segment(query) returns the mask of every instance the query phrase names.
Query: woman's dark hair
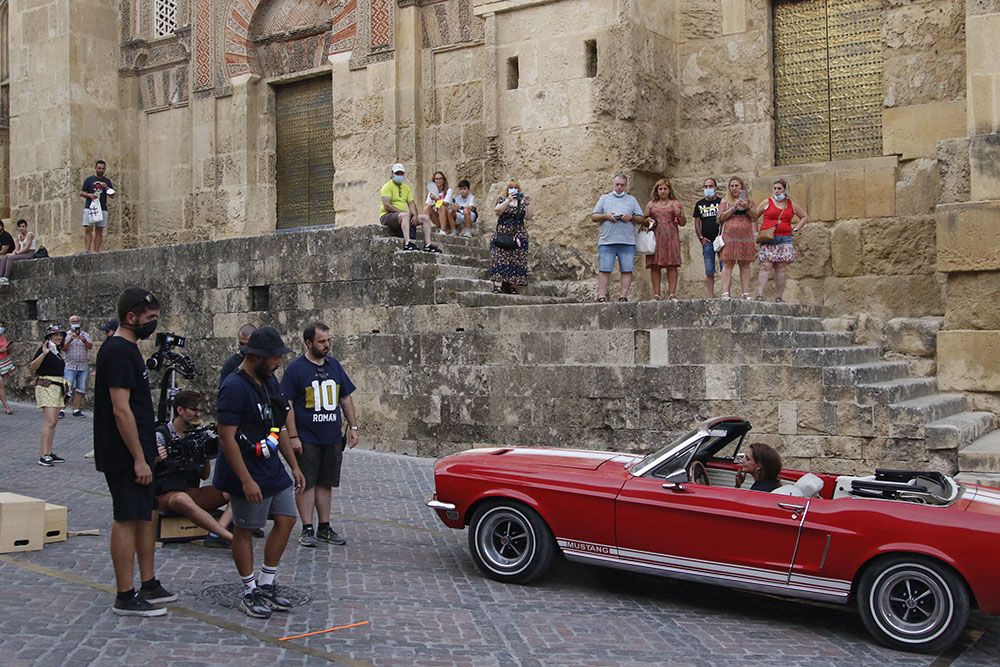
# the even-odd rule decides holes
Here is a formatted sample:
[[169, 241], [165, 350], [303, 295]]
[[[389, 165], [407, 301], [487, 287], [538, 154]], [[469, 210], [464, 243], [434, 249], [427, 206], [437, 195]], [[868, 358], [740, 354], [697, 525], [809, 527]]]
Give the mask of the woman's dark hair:
[[782, 469], [782, 463], [781, 458], [777, 451], [767, 444], [760, 442], [750, 444], [749, 448], [752, 454], [754, 460], [760, 468], [757, 479], [758, 481], [764, 480], [779, 484], [779, 475]]
[[440, 175], [444, 182], [444, 192], [446, 192], [448, 187], [448, 180], [445, 174], [441, 171], [436, 171], [432, 176], [432, 181], [437, 178], [438, 175]]

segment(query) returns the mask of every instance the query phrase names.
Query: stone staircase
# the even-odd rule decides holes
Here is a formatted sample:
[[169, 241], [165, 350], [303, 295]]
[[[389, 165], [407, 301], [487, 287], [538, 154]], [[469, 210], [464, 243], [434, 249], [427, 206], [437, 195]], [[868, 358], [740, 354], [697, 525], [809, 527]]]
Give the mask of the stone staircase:
[[432, 241], [444, 250], [441, 254], [418, 251], [404, 251], [402, 240], [391, 236], [375, 236], [372, 241], [374, 247], [387, 246], [393, 253], [393, 265], [405, 269], [412, 267], [414, 277], [433, 281], [435, 304], [458, 303], [467, 307], [522, 305], [540, 305], [572, 302], [577, 300], [567, 295], [567, 285], [562, 281], [530, 281], [527, 287], [518, 288], [519, 294], [492, 294], [493, 283], [487, 278], [490, 264], [489, 235], [468, 238], [444, 236], [435, 234]]
[[886, 438], [888, 446], [904, 447], [922, 439], [926, 450], [944, 454], [938, 461], [947, 472], [958, 473], [958, 480], [1000, 487], [1000, 434], [996, 417], [992, 412], [974, 410], [965, 394], [938, 392], [936, 377], [912, 376], [907, 362], [882, 359], [883, 351], [878, 345], [855, 345], [852, 331], [827, 329], [844, 327], [844, 322], [834, 322], [817, 317], [794, 317], [780, 316], [766, 321], [765, 326], [775, 328], [763, 334], [762, 345], [773, 351], [767, 356], [795, 367], [820, 367], [823, 373], [823, 395], [829, 426], [839, 434], [844, 427], [870, 425], [872, 435]]

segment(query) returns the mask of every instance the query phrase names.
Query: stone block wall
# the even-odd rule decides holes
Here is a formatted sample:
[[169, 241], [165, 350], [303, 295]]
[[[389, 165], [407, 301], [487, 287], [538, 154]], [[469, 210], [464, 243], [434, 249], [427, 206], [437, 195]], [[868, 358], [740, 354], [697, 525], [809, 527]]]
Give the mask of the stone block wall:
[[[743, 414], [755, 424], [754, 437], [778, 446], [789, 466], [837, 471], [864, 470], [877, 466], [954, 468], [955, 449], [932, 449], [926, 444], [922, 420], [894, 414], [880, 395], [860, 396], [851, 369], [834, 366], [878, 359], [876, 348], [838, 349], [851, 334], [841, 331], [843, 323], [823, 321], [820, 307], [716, 301], [490, 307], [437, 303], [437, 257], [421, 253], [400, 253], [398, 240], [381, 237], [371, 227], [297, 233], [41, 260], [17, 265], [14, 285], [0, 292], [0, 311], [5, 314], [18, 368], [7, 380], [10, 391], [24, 398], [32, 385], [25, 367], [49, 321], [63, 322], [71, 312], [80, 313], [90, 331], [111, 315], [121, 289], [136, 282], [154, 291], [163, 302], [160, 329], [189, 337], [185, 351], [197, 360], [204, 373], [188, 385], [214, 395], [219, 366], [231, 352], [237, 329], [245, 322], [275, 325], [292, 347], [298, 347], [301, 328], [318, 317], [332, 326], [333, 348], [360, 389], [356, 397], [367, 447], [433, 456], [479, 444], [547, 445], [637, 451], [656, 447], [701, 419], [724, 414]], [[878, 333], [900, 350], [927, 355], [931, 323], [895, 322]], [[820, 340], [830, 340], [834, 350], [799, 349]], [[148, 341], [141, 346], [147, 356], [154, 350]], [[87, 277], [67, 283], [66, 275]]]

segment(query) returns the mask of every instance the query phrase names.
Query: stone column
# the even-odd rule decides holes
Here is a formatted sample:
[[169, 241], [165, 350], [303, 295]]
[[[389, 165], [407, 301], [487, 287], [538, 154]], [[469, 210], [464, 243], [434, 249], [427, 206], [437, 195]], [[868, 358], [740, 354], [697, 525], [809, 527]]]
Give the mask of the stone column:
[[966, 43], [967, 83], [967, 123], [970, 140], [970, 202], [938, 206], [937, 225], [938, 270], [947, 274], [946, 317], [944, 328], [938, 335], [939, 387], [943, 390], [959, 390], [983, 392], [1000, 392], [1000, 317], [1000, 222], [1000, 64], [1000, 0], [967, 2]]
[[[77, 195], [84, 176], [92, 173], [95, 159], [107, 160], [109, 177], [115, 179], [118, 149], [118, 14], [115, 0], [38, 0], [10, 3], [11, 121], [11, 215], [26, 218], [53, 254], [71, 253], [82, 248], [81, 220], [83, 203]], [[113, 206], [109, 236], [114, 237], [116, 216]]]
[[407, 175], [416, 192], [422, 190], [423, 176], [420, 158], [420, 133], [423, 122], [421, 102], [422, 69], [420, 56], [422, 37], [418, 3], [412, 2], [396, 8], [395, 31], [396, 38], [394, 58], [396, 84], [396, 151], [398, 160], [409, 165], [413, 173]]

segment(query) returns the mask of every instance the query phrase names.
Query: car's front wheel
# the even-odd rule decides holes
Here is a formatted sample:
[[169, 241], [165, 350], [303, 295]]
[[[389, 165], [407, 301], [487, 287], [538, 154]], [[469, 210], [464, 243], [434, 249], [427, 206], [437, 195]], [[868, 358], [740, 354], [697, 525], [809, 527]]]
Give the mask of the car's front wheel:
[[533, 510], [520, 502], [504, 500], [490, 502], [478, 508], [471, 518], [468, 537], [470, 550], [476, 566], [487, 576], [501, 582], [522, 584], [530, 582], [543, 574], [551, 564], [556, 548], [551, 532], [541, 517]]
[[894, 649], [924, 652], [937, 652], [951, 645], [963, 630], [969, 613], [970, 601], [964, 583], [956, 573], [949, 568], [933, 560], [914, 556], [895, 556], [878, 561], [866, 570], [859, 582], [857, 603], [864, 625], [880, 643]]

